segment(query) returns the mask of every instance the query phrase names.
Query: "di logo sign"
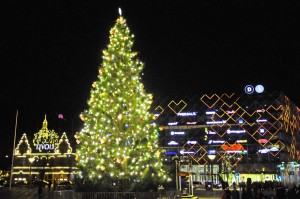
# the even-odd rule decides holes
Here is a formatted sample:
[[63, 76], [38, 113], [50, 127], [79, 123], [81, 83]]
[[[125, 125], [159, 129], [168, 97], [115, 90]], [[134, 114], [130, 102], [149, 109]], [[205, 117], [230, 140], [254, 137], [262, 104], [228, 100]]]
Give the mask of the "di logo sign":
[[251, 85], [246, 85], [244, 89], [247, 94], [251, 94], [255, 92], [254, 91], [257, 93], [263, 93], [264, 89], [265, 88], [261, 85], [256, 85], [255, 87]]

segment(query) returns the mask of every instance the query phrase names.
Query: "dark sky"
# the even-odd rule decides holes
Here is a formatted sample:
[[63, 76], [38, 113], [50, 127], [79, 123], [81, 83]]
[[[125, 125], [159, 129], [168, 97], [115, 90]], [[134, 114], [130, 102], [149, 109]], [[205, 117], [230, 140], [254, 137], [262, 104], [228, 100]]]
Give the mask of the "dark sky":
[[[299, 81], [300, 49], [300, 2], [296, 0], [268, 1], [262, 0], [256, 1], [200, 0], [114, 1], [34, 0], [0, 0], [0, 7], [0, 45], [1, 116], [0, 125], [1, 140], [0, 159], [6, 154], [11, 154], [15, 124], [15, 116], [18, 109], [17, 139], [25, 132], [32, 135], [40, 129], [46, 113], [50, 130], [61, 128], [71, 134], [79, 130], [82, 124], [78, 116], [86, 107], [92, 82], [97, 80], [98, 68], [101, 62], [102, 51], [108, 44], [109, 31], [118, 16], [118, 8], [121, 7], [130, 29], [135, 36], [134, 50], [139, 51], [139, 57], [145, 64], [143, 80], [146, 90], [155, 96], [200, 95], [207, 93], [241, 92], [246, 84], [263, 84], [267, 92], [282, 91], [300, 107], [300, 85]], [[65, 121], [58, 121], [57, 116], [61, 112], [65, 117]]]

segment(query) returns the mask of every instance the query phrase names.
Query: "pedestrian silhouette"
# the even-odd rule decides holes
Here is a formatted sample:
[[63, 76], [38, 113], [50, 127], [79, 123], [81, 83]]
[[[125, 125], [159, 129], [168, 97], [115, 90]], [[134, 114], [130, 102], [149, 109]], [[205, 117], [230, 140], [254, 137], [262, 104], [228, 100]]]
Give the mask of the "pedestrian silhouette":
[[50, 191], [52, 183], [52, 181], [50, 179], [48, 182], [49, 191]]
[[38, 190], [38, 194], [39, 198], [42, 198], [42, 194], [43, 190], [41, 185], [39, 185]]

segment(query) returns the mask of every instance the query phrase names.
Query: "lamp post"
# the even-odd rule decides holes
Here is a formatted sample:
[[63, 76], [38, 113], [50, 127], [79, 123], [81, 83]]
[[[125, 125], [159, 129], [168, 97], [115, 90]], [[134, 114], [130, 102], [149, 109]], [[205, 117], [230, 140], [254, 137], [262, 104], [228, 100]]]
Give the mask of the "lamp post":
[[192, 171], [192, 160], [190, 160], [188, 161], [189, 173], [189, 194], [192, 195], [193, 195], [193, 186]]
[[29, 190], [31, 188], [32, 184], [32, 175], [31, 171], [32, 163], [34, 162], [35, 158], [30, 158], [28, 159], [30, 163], [30, 168], [29, 181]]
[[212, 187], [214, 183], [213, 174], [213, 161], [216, 157], [216, 155], [214, 154], [209, 154], [208, 157], [211, 161], [210, 164], [210, 174], [212, 182]]
[[176, 189], [178, 192], [178, 177], [179, 179], [178, 174], [178, 170], [180, 166], [179, 165], [179, 158], [177, 155], [172, 158], [175, 162], [176, 168], [175, 172], [176, 178], [175, 176], [176, 182]]

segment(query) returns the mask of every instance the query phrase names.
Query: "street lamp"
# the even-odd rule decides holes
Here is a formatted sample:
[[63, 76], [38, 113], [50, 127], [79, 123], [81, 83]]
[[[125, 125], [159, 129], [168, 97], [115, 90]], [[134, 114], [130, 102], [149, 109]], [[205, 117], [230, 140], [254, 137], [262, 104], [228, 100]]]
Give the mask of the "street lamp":
[[31, 168], [33, 161], [34, 163], [35, 158], [30, 158], [28, 159], [30, 163], [30, 172], [29, 176], [30, 174], [29, 181], [29, 188], [31, 188], [32, 184], [32, 179]]
[[211, 161], [210, 164], [210, 174], [212, 182], [213, 185], [214, 182], [214, 180], [213, 177], [214, 179], [213, 172], [214, 174], [213, 169], [213, 161], [216, 157], [216, 155], [214, 154], [209, 154], [208, 157]]
[[179, 161], [180, 159], [177, 155], [172, 158], [175, 162], [176, 166], [176, 172], [175, 170], [176, 174], [175, 172], [176, 178], [176, 189], [178, 192], [178, 177], [179, 179], [178, 174], [179, 171], [177, 170], [180, 168]]

